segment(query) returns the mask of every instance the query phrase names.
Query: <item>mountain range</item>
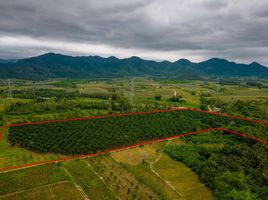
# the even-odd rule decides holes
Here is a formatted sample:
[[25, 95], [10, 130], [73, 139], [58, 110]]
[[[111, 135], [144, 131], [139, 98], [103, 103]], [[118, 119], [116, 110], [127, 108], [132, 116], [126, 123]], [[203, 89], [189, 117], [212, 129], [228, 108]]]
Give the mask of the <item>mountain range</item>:
[[64, 55], [53, 53], [48, 53], [38, 56], [25, 59], [13, 60], [0, 60], [0, 78], [7, 78], [28, 79], [33, 80], [53, 78], [88, 78], [111, 77], [134, 76], [172, 77], [185, 77], [192, 78], [204, 76], [244, 77], [250, 76], [263, 77], [268, 77], [268, 68], [256, 62], [252, 62], [251, 64], [239, 64], [226, 60], [227, 59], [214, 58], [201, 62], [197, 63], [192, 62], [186, 59], [181, 59], [174, 62], [165, 61], [159, 62], [151, 60], [145, 60], [138, 57], [133, 57], [122, 59], [117, 58], [112, 56], [107, 58], [96, 56], [76, 56], [78, 57]]

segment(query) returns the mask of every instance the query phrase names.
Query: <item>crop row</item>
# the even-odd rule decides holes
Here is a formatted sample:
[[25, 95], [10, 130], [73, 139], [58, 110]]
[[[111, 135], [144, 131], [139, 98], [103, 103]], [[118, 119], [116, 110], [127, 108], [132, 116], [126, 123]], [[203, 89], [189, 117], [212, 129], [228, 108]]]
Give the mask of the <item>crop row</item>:
[[251, 134], [265, 137], [261, 130], [264, 129], [264, 125], [258, 125], [255, 123], [233, 119], [223, 116], [212, 115], [207, 113], [199, 113], [194, 111], [186, 110], [174, 111], [176, 110], [164, 113], [154, 113], [143, 115], [135, 115], [121, 116], [77, 121], [59, 122], [39, 124], [35, 124], [11, 127], [8, 137], [9, 142], [13, 145], [21, 146], [34, 151], [47, 153], [48, 152], [67, 154], [71, 155], [80, 154], [93, 153], [104, 150], [133, 144], [150, 140], [162, 138], [193, 131], [214, 127], [241, 128], [251, 126]]

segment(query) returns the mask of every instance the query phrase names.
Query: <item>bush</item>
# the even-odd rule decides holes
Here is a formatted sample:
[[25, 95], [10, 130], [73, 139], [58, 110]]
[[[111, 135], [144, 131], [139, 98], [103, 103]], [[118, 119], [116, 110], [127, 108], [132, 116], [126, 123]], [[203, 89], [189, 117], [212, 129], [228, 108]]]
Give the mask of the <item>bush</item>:
[[161, 100], [162, 96], [161, 95], [157, 95], [154, 97], [156, 101], [157, 99], [158, 101]]
[[172, 102], [179, 102], [179, 103], [183, 102], [182, 96], [174, 96], [168, 99], [168, 100]]

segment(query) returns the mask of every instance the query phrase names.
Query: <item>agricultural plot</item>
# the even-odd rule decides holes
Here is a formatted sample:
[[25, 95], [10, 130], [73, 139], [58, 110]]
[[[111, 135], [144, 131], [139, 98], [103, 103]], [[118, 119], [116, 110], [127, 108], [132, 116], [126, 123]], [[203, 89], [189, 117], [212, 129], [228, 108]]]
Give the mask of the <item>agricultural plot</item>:
[[92, 168], [88, 164], [85, 160], [71, 160], [73, 161], [68, 161], [63, 163], [61, 167], [80, 191], [84, 194], [84, 199], [97, 200], [111, 200], [116, 199], [116, 197], [103, 181], [97, 176]]
[[[213, 152], [220, 152], [222, 148], [226, 153], [226, 148], [244, 142], [249, 145], [253, 145], [253, 150], [257, 150], [257, 152], [262, 152], [260, 159], [265, 155], [265, 146], [261, 146], [262, 149], [258, 149], [255, 142], [249, 139], [245, 139], [226, 133], [217, 131], [198, 135], [199, 136], [188, 136], [181, 139], [176, 139], [170, 142], [166, 141], [142, 146], [105, 155], [78, 160], [65, 161], [58, 165], [52, 164], [3, 173], [0, 174], [0, 185], [7, 189], [0, 196], [0, 200], [19, 199], [38, 199], [37, 196], [41, 199], [71, 199], [94, 199], [130, 199], [167, 199], [199, 200], [204, 197], [207, 199], [214, 199], [214, 195], [200, 180], [206, 182], [202, 177], [198, 178], [199, 172], [191, 165], [184, 160], [177, 159], [178, 155], [176, 149], [186, 146], [192, 147], [194, 145], [202, 149], [206, 149]], [[188, 155], [186, 150], [182, 155], [190, 161], [196, 159], [196, 154], [192, 154]], [[265, 174], [262, 176], [258, 175], [261, 181], [259, 189], [263, 188]], [[236, 151], [232, 150], [229, 155], [237, 155]], [[175, 161], [168, 157], [166, 153], [170, 154]], [[129, 160], [130, 155], [136, 157]], [[267, 166], [264, 162], [259, 166]], [[245, 163], [241, 166], [250, 166]], [[208, 156], [207, 152], [202, 156]], [[187, 165], [195, 171], [190, 170]], [[162, 152], [163, 148], [167, 152]], [[202, 159], [203, 163], [207, 159]], [[239, 149], [243, 149], [240, 145]], [[198, 167], [198, 164], [193, 165]], [[48, 196], [44, 197], [45, 193]], [[30, 182], [25, 180], [31, 180]]]
[[36, 167], [31, 167], [13, 171], [4, 172], [0, 173], [0, 200], [9, 200], [13, 199], [22, 200], [49, 199], [62, 200], [71, 200], [90, 199], [97, 200], [104, 199], [109, 200], [116, 199], [110, 190], [106, 186], [99, 177], [95, 174], [93, 170], [89, 168], [85, 161], [82, 160], [78, 161], [74, 160], [72, 161], [64, 162], [62, 165], [52, 164], [41, 165]]
[[[184, 107], [199, 108], [202, 101], [199, 101], [204, 97], [211, 99], [218, 99], [225, 100], [227, 104], [231, 104], [235, 101], [240, 100], [255, 100], [260, 97], [266, 97], [268, 94], [267, 88], [239, 86], [237, 80], [227, 84], [221, 82], [220, 91], [216, 92], [217, 85], [215, 79], [199, 80], [160, 80], [149, 78], [137, 77], [133, 78], [82, 80], [58, 80], [36, 81], [35, 96], [33, 94], [33, 83], [29, 81], [25, 81], [17, 80], [18, 85], [12, 84], [13, 94], [13, 99], [6, 99], [8, 87], [4, 84], [0, 85], [0, 108], [3, 112], [3, 122], [4, 124], [46, 120], [88, 116], [131, 111], [145, 111], [157, 109], [168, 109], [174, 107]], [[134, 79], [135, 96], [130, 106], [130, 94], [131, 88], [130, 79]], [[182, 96], [183, 102], [174, 102], [170, 100], [174, 93], [175, 90], [178, 96]], [[249, 117], [249, 115], [240, 112], [236, 113], [229, 111], [227, 113]], [[120, 96], [120, 100], [116, 100], [110, 101], [111, 95], [115, 95]], [[259, 112], [257, 112], [251, 117], [258, 118]], [[265, 80], [257, 80], [261, 82], [265, 85]], [[245, 84], [245, 79], [240, 82]], [[266, 108], [260, 108], [265, 112]], [[157, 96], [162, 98], [156, 100]]]
[[215, 199], [211, 190], [202, 183], [201, 182], [198, 177], [196, 173], [182, 163], [172, 160], [167, 154], [163, 154], [157, 162], [154, 167], [155, 169], [159, 174], [159, 175], [169, 181], [169, 183], [177, 190], [175, 191], [179, 191], [181, 195], [181, 199], [198, 200], [204, 200], [202, 199], [210, 200]]
[[36, 162], [42, 162], [48, 160], [56, 160], [62, 158], [66, 157], [65, 156], [56, 154], [42, 154], [30, 151], [24, 148], [16, 147], [12, 147], [6, 140], [8, 132], [8, 130], [6, 130], [0, 142], [0, 168], [2, 168], [10, 166], [16, 166], [28, 164]]
[[156, 200], [161, 199], [156, 192], [152, 190], [150, 186], [149, 187], [145, 185], [129, 172], [122, 166], [116, 162], [109, 156], [102, 156], [95, 158], [89, 158], [85, 160], [89, 165], [93, 167], [97, 174], [102, 177], [104, 181], [110, 188], [114, 193], [117, 196], [121, 199], [127, 199], [132, 200], [136, 199], [149, 200]]
[[10, 193], [27, 190], [32, 188], [50, 184], [58, 182], [66, 181], [68, 180], [68, 176], [55, 164], [49, 164], [47, 165], [42, 165], [37, 167], [31, 168], [27, 168], [16, 171], [4, 172], [0, 173], [0, 196], [3, 195]]
[[61, 183], [52, 184], [39, 187], [20, 192], [10, 193], [6, 195], [0, 196], [0, 200], [84, 200], [84, 198], [79, 191], [72, 183], [68, 182], [59, 182]]
[[147, 161], [152, 161], [156, 159], [158, 155], [158, 151], [162, 148], [159, 147], [166, 144], [165, 140], [164, 142], [159, 142], [158, 144], [144, 145], [139, 147], [133, 148], [127, 150], [111, 153], [111, 157], [115, 159], [116, 161], [120, 162], [133, 166], [141, 164], [146, 160]]
[[73, 155], [93, 153], [104, 150], [111, 149], [134, 144], [150, 140], [168, 137], [193, 131], [210, 128], [223, 127], [236, 130], [247, 133], [252, 136], [256, 136], [262, 139], [267, 139], [268, 135], [264, 133], [268, 128], [265, 124], [254, 123], [238, 119], [189, 110], [170, 110], [161, 112], [152, 112], [144, 114], [136, 114], [108, 117], [99, 117], [83, 120], [76, 120], [60, 122], [33, 124], [28, 124], [10, 127], [10, 132], [8, 135], [8, 139], [11, 145], [17, 145], [37, 152], [48, 153], [56, 153]]
[[111, 155], [116, 161], [124, 164], [129, 171], [145, 183], [144, 184], [148, 185], [155, 191], [157, 191], [158, 195], [163, 199], [169, 200], [170, 199], [198, 200], [203, 198], [208, 199], [214, 199], [213, 195], [211, 190], [201, 183], [196, 173], [182, 163], [180, 162], [174, 161], [165, 153], [161, 151], [170, 143], [175, 144], [181, 143], [182, 140], [176, 139], [169, 142], [165, 141], [131, 149], [113, 153]]

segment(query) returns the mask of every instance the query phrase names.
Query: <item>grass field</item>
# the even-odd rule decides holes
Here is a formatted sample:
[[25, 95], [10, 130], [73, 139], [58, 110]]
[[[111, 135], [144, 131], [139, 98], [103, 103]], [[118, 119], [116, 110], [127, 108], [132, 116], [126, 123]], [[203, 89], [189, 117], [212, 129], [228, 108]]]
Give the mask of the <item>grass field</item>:
[[[198, 176], [190, 169], [182, 163], [173, 161], [168, 155], [162, 152], [165, 145], [170, 142], [165, 141], [165, 142], [156, 143], [151, 145], [147, 145], [123, 151], [112, 153], [112, 157], [119, 162], [124, 163], [129, 171], [139, 178], [147, 185], [151, 186], [154, 191], [158, 191], [159, 196], [164, 199], [181, 199], [198, 200], [203, 198], [208, 199], [214, 199], [211, 191], [199, 181]], [[182, 142], [179, 138], [171, 141], [173, 145], [174, 144], [181, 144]], [[166, 183], [166, 181], [170, 183], [171, 186]], [[159, 174], [159, 176], [155, 174], [155, 172]]]
[[68, 161], [63, 163], [61, 167], [62, 167], [74, 184], [81, 188], [81, 190], [85, 193], [86, 197], [87, 198], [91, 200], [97, 200], [101, 199], [104, 200], [108, 200], [117, 199], [114, 195], [109, 189], [94, 172], [87, 164], [85, 160], [71, 160], [73, 161]]
[[149, 200], [153, 199], [155, 200], [162, 199], [155, 192], [151, 186], [145, 185], [124, 167], [108, 156], [101, 156], [97, 158], [90, 158], [86, 161], [93, 167], [97, 174], [102, 177], [104, 181], [110, 188], [113, 193], [121, 199], [127, 199], [132, 200], [136, 199]]
[[162, 145], [166, 143], [167, 142], [160, 142], [159, 144], [145, 145], [140, 147], [134, 148], [127, 150], [119, 151], [111, 154], [111, 155], [116, 161], [131, 165], [137, 165], [142, 164], [143, 161], [147, 161], [151, 162], [157, 158], [158, 152], [157, 152], [160, 148], [161, 143]]
[[202, 183], [200, 181], [197, 175], [193, 171], [183, 164], [183, 163], [172, 160], [167, 154], [163, 154], [159, 160], [155, 165], [155, 168], [158, 173], [172, 184], [182, 195], [182, 199], [197, 200], [202, 200], [204, 199], [209, 200], [214, 199], [212, 192], [209, 188], [208, 188]]
[[84, 200], [84, 198], [79, 191], [72, 183], [68, 182], [58, 182], [60, 183], [51, 184], [38, 187], [29, 190], [11, 193], [10, 193], [6, 195], [0, 196], [0, 200]]
[[19, 170], [7, 172], [1, 172], [0, 175], [0, 187], [1, 185], [0, 195], [4, 195], [10, 193], [31, 189], [32, 188], [41, 186], [54, 183], [68, 180], [68, 176], [55, 164], [46, 164], [48, 165], [43, 165], [35, 167], [30, 168], [26, 168]]

